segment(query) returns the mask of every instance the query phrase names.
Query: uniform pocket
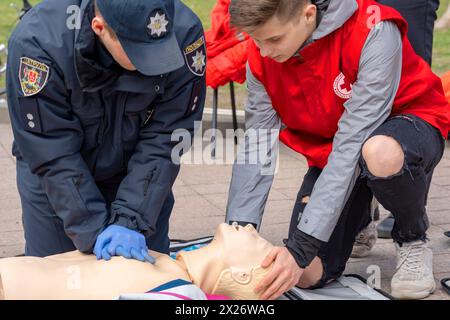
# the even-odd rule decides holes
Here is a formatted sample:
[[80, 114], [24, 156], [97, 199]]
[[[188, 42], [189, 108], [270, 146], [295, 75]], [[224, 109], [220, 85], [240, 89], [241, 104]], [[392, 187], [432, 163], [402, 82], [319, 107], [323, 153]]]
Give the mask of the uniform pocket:
[[157, 168], [155, 167], [148, 172], [144, 179], [142, 190], [143, 199], [140, 206], [139, 207], [138, 212], [141, 213], [146, 212], [144, 211], [148, 210], [148, 205], [147, 205], [151, 196], [151, 185], [154, 180], [156, 177], [157, 172]]
[[84, 133], [84, 138], [82, 148], [82, 150], [89, 150], [94, 148], [98, 146], [99, 144], [98, 138], [102, 127], [104, 122], [105, 110], [101, 100], [94, 99], [90, 100], [85, 101], [91, 101], [81, 108], [74, 109], [74, 113], [76, 114], [79, 119], [83, 129]]
[[124, 111], [124, 112], [126, 116], [134, 115], [138, 115], [146, 112], [148, 109], [152, 104], [156, 96], [153, 94], [134, 94], [128, 93]]
[[74, 203], [79, 210], [81, 211], [81, 215], [79, 216], [84, 216], [88, 211], [88, 210], [84, 201], [81, 196], [80, 192], [79, 191], [79, 186], [82, 182], [83, 176], [83, 174], [79, 174], [79, 175], [75, 177], [70, 179], [68, 182], [69, 188], [71, 192]]

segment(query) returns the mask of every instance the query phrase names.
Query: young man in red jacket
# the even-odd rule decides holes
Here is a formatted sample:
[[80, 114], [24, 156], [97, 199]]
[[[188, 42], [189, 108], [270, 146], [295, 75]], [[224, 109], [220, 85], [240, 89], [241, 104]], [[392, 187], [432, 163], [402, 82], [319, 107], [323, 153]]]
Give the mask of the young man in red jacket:
[[[428, 223], [425, 207], [433, 171], [443, 155], [450, 119], [450, 107], [445, 99], [440, 79], [432, 73], [427, 63], [416, 54], [407, 38], [407, 23], [397, 11], [371, 0], [260, 0], [232, 0], [230, 11], [232, 25], [249, 34], [253, 41], [250, 46], [247, 73], [248, 88], [246, 144], [238, 156], [238, 160], [254, 158], [254, 152], [262, 156], [261, 147], [267, 143], [267, 129], [281, 130], [279, 137], [286, 145], [305, 156], [310, 167], [299, 193], [294, 212], [298, 211], [298, 221], [290, 232], [286, 247], [278, 247], [263, 261], [262, 266], [275, 265], [256, 289], [264, 300], [276, 298], [295, 285], [309, 288], [320, 287], [341, 275], [350, 256], [356, 235], [371, 221], [370, 204], [373, 194], [396, 218], [392, 239], [397, 243], [398, 265], [391, 283], [393, 295], [399, 298], [424, 298], [435, 290], [432, 266], [432, 251], [428, 248], [426, 233]], [[265, 169], [273, 164], [274, 158], [269, 149], [268, 157], [260, 157], [257, 164], [235, 162], [227, 210], [227, 221], [241, 224], [252, 223], [259, 226], [273, 178]], [[250, 139], [252, 129], [262, 133], [258, 139]]]

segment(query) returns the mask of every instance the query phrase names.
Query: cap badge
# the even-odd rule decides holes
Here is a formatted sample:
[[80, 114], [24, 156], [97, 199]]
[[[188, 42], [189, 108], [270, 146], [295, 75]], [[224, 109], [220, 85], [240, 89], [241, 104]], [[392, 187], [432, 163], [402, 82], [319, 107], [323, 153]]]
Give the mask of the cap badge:
[[163, 36], [168, 32], [167, 27], [170, 21], [166, 20], [166, 15], [163, 13], [158, 11], [154, 16], [150, 17], [150, 22], [147, 27], [150, 31], [151, 32], [150, 34], [152, 37], [159, 38]]

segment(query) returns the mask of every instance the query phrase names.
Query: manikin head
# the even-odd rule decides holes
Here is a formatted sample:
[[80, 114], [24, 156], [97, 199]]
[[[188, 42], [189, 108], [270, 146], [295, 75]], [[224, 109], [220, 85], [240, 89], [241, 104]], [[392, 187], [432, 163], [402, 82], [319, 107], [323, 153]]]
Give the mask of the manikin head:
[[213, 241], [209, 245], [198, 250], [186, 252], [181, 252], [177, 257], [178, 261], [186, 266], [187, 271], [192, 281], [204, 291], [209, 294], [225, 295], [235, 299], [258, 299], [258, 297], [253, 291], [254, 288], [264, 277], [268, 272], [270, 268], [263, 269], [260, 265], [264, 259], [270, 252], [274, 246], [261, 237], [252, 225], [243, 226], [233, 226], [223, 223], [218, 227]]
[[311, 0], [232, 0], [230, 6], [231, 24], [243, 31], [249, 34], [259, 48], [261, 56], [270, 58], [282, 64], [296, 54], [303, 44], [312, 34], [317, 26], [317, 7], [311, 3]]

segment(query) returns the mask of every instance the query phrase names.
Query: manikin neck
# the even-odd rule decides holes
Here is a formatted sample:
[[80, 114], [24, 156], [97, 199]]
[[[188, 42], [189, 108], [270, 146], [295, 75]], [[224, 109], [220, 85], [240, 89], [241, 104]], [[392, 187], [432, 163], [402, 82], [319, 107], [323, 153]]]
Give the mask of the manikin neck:
[[177, 259], [178, 262], [184, 264], [187, 271], [192, 282], [204, 291], [208, 293], [212, 291], [215, 284], [220, 275], [221, 271], [227, 267], [225, 263], [225, 258], [222, 251], [214, 240], [210, 244], [197, 250], [182, 252], [178, 254]]

